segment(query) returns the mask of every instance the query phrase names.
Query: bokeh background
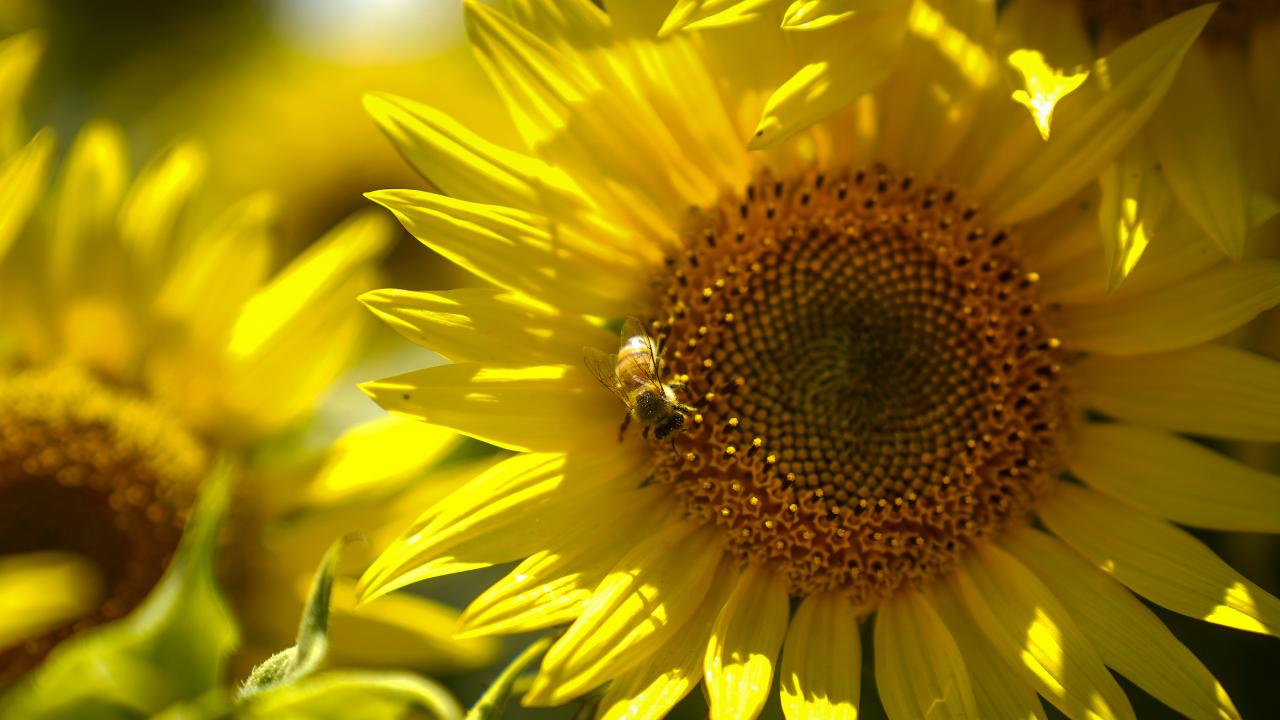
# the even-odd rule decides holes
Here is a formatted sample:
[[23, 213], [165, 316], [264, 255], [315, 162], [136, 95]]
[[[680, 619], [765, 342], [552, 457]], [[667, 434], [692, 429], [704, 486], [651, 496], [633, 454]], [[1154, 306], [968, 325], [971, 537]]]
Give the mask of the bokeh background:
[[[385, 91], [429, 102], [490, 139], [515, 141], [514, 131], [465, 44], [460, 0], [208, 0], [182, 3], [169, 0], [135, 0], [131, 2], [0, 0], [0, 36], [39, 27], [47, 48], [24, 107], [31, 126], [53, 126], [64, 143], [89, 119], [110, 118], [125, 130], [138, 163], [183, 137], [205, 145], [210, 157], [206, 197], [213, 203], [265, 189], [281, 197], [280, 257], [288, 258], [353, 210], [369, 205], [361, 193], [377, 188], [424, 187], [364, 113], [360, 97], [368, 91]], [[1280, 718], [1280, 642], [1155, 610], [1218, 677], [1246, 718]], [[312, 430], [318, 438], [332, 437], [338, 429], [381, 413], [354, 388], [354, 382], [424, 366], [424, 351], [409, 345], [378, 322], [363, 363], [329, 395]], [[383, 264], [386, 285], [414, 289], [441, 289], [476, 283], [404, 234]], [[1273, 536], [1197, 533], [1239, 570], [1272, 593], [1280, 594], [1280, 550]], [[432, 581], [422, 592], [460, 606], [507, 571], [506, 567]], [[1280, 313], [1257, 322], [1238, 340], [1280, 358]], [[497, 667], [443, 679], [465, 704], [477, 698]], [[1280, 472], [1280, 449], [1262, 445], [1231, 447], [1246, 463]], [[1127, 684], [1140, 718], [1171, 717], [1169, 710]], [[577, 708], [537, 711], [511, 707], [506, 717], [570, 718]], [[883, 718], [869, 680], [864, 682], [864, 717]], [[705, 706], [697, 693], [678, 710], [681, 717], [705, 717]], [[533, 638], [507, 640], [505, 656], [511, 656]]]

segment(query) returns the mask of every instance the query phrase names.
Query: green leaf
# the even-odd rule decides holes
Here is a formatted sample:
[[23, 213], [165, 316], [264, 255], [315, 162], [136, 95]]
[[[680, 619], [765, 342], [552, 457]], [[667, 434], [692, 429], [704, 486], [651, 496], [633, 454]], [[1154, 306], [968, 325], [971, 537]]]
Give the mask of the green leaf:
[[144, 602], [126, 618], [91, 631], [59, 646], [36, 672], [0, 702], [0, 720], [31, 720], [39, 718], [146, 718], [170, 706], [199, 698], [219, 686], [227, 657], [240, 640], [234, 620], [216, 584], [214, 560], [218, 536], [237, 469], [234, 463], [222, 458], [211, 471], [181, 543], [168, 570]]
[[412, 710], [421, 710], [440, 720], [462, 720], [461, 709], [444, 688], [434, 682], [410, 673], [373, 671], [332, 671], [300, 679], [295, 683], [266, 690], [254, 696], [235, 710], [234, 717], [247, 719], [270, 718], [287, 718], [294, 720], [386, 720], [403, 717]]
[[331, 595], [338, 562], [345, 547], [362, 536], [353, 534], [343, 537], [331, 544], [317, 570], [300, 622], [295, 645], [272, 656], [254, 668], [238, 694], [238, 700], [244, 701], [262, 691], [299, 680], [315, 672], [327, 656], [329, 645], [328, 635]]
[[541, 638], [533, 643], [511, 662], [493, 682], [478, 701], [466, 714], [466, 720], [497, 720], [502, 717], [508, 699], [517, 680], [526, 669], [542, 656], [555, 640], [557, 636], [549, 635]]
[[327, 551], [316, 572], [306, 605], [303, 610], [295, 645], [276, 654], [255, 668], [238, 693], [232, 718], [288, 718], [292, 720], [324, 720], [330, 718], [346, 720], [387, 720], [404, 716], [412, 710], [423, 710], [442, 720], [461, 720], [461, 709], [447, 691], [434, 682], [410, 673], [347, 670], [316, 673], [327, 657], [329, 646], [329, 620], [332, 589], [341, 553], [353, 541], [363, 539], [359, 534], [350, 534], [334, 542]]

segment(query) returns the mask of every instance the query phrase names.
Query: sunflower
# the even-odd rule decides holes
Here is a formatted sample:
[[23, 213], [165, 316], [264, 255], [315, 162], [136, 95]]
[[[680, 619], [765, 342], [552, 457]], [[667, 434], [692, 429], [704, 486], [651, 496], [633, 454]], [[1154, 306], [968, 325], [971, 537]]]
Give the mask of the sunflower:
[[[466, 7], [470, 39], [522, 134], [523, 148], [491, 143], [426, 104], [374, 95], [366, 105], [403, 154], [441, 193], [391, 189], [372, 193], [414, 236], [491, 285], [445, 292], [373, 291], [362, 300], [404, 335], [452, 362], [364, 385], [383, 408], [517, 451], [424, 513], [360, 580], [366, 601], [421, 580], [516, 560], [517, 566], [463, 611], [462, 637], [563, 627], [522, 702], [555, 706], [597, 690], [599, 717], [660, 717], [701, 682], [714, 718], [752, 718], [763, 710], [775, 682], [787, 718], [856, 717], [861, 695], [863, 628], [869, 625], [876, 689], [890, 717], [1045, 717], [1039, 696], [1072, 718], [1133, 718], [1130, 703], [1108, 667], [1190, 718], [1239, 717], [1221, 684], [1134, 594], [1180, 613], [1255, 633], [1280, 633], [1280, 602], [1238, 574], [1177, 524], [1226, 530], [1280, 531], [1280, 484], [1187, 437], [1280, 440], [1280, 365], [1213, 341], [1280, 300], [1280, 263], [1226, 260], [1193, 226], [1160, 239], [1117, 291], [1108, 292], [1098, 217], [1100, 174], [1152, 116], [1213, 8], [1183, 12], [1115, 48], [1057, 105], [1048, 141], [1012, 99], [997, 61], [1002, 43], [1033, 50], [1024, 25], [997, 20], [993, 2], [868, 3], [867, 15], [835, 24], [842, 47], [883, 41], [885, 27], [903, 34], [847, 72], [889, 78], [848, 106], [811, 113], [808, 93], [772, 93], [826, 41], [800, 46], [768, 16], [709, 31], [663, 33], [639, 3], [513, 3], [506, 12], [475, 2]], [[1064, 44], [1087, 39], [1044, 16]]]
[[[37, 207], [53, 144], [48, 133], [39, 134], [4, 164], [3, 263], [0, 267], [0, 557], [0, 592], [6, 612], [0, 622], [0, 688], [34, 667], [63, 639], [131, 612], [160, 579], [178, 543], [199, 486], [217, 455], [239, 456], [246, 470], [232, 512], [224, 578], [250, 637], [250, 651], [280, 648], [291, 637], [315, 559], [334, 536], [315, 529], [341, 527], [373, 494], [392, 499], [426, 467], [459, 443], [447, 433], [385, 421], [353, 431], [290, 483], [294, 496], [277, 496], [285, 482], [263, 459], [278, 455], [283, 436], [297, 432], [334, 380], [352, 365], [368, 322], [350, 298], [373, 285], [375, 264], [391, 240], [391, 223], [371, 212], [354, 216], [279, 270], [273, 269], [272, 199], [261, 194], [245, 198], [210, 220], [189, 209], [207, 159], [197, 146], [180, 142], [133, 175], [121, 130], [101, 121], [84, 129], [71, 147], [49, 202]], [[353, 611], [353, 579], [340, 581], [334, 625], [339, 658], [368, 662], [371, 643], [390, 661], [434, 670], [483, 662], [493, 642], [453, 642], [435, 631], [457, 614], [433, 603], [406, 597], [394, 615]], [[21, 38], [0, 47], [5, 91], [18, 87], [35, 51]], [[340, 461], [353, 454], [366, 457], [392, 438], [402, 450], [354, 468]], [[290, 543], [294, 551], [263, 560], [263, 542]], [[272, 587], [271, 604], [246, 590], [259, 584]], [[24, 237], [20, 232], [34, 208], [38, 219]]]

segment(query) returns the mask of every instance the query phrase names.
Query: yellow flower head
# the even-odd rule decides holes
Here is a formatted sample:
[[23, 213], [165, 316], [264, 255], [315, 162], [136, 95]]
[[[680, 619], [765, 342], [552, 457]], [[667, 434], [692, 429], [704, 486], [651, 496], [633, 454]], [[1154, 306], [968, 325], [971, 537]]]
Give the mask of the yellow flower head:
[[[47, 132], [0, 149], [0, 398], [0, 588], [5, 611], [0, 619], [0, 687], [36, 665], [60, 640], [133, 611], [158, 581], [178, 544], [200, 484], [219, 454], [249, 456], [308, 417], [323, 392], [353, 363], [367, 322], [352, 298], [373, 285], [376, 263], [390, 242], [392, 224], [372, 210], [353, 217], [287, 264], [274, 261], [273, 199], [254, 195], [209, 216], [199, 189], [207, 158], [195, 144], [178, 143], [134, 173], [120, 129], [101, 121], [85, 128], [71, 146], [47, 204], [40, 201], [54, 140]], [[250, 478], [236, 498], [225, 582], [235, 590], [250, 642], [270, 648], [291, 635], [316, 556], [329, 542], [339, 506], [355, 511], [374, 494], [393, 499], [405, 482], [457, 444], [451, 434], [380, 422], [350, 435], [330, 455], [332, 461], [394, 439], [413, 438], [412, 446], [364, 465], [360, 488], [352, 488], [352, 469], [328, 466], [291, 479], [292, 496], [282, 486], [287, 479], [248, 462]], [[397, 618], [353, 613], [352, 581], [341, 579], [334, 622], [340, 645], [371, 638], [385, 652], [387, 631], [424, 623], [416, 638], [393, 646], [393, 661], [423, 669], [481, 661], [490, 644], [451, 644], [438, 633], [454, 615], [434, 604], [407, 598]], [[32, 66], [38, 43], [24, 35], [0, 44], [0, 104], [16, 96]], [[301, 537], [286, 536], [290, 551], [261, 558], [262, 535], [287, 512]], [[376, 531], [391, 510], [378, 517], [365, 510], [356, 529]], [[21, 125], [3, 104], [2, 129]], [[271, 595], [244, 590], [262, 585]]]
[[[1171, 610], [1253, 632], [1280, 634], [1280, 604], [1175, 525], [1268, 532], [1280, 531], [1280, 484], [1179, 435], [1280, 440], [1280, 365], [1211, 341], [1280, 301], [1280, 263], [1226, 261], [1194, 230], [1162, 238], [1121, 288], [1110, 293], [1096, 214], [1099, 176], [1152, 115], [1213, 8], [1186, 11], [1115, 48], [1055, 109], [1052, 134], [1045, 141], [1004, 82], [999, 46], [1035, 47], [987, 1], [869, 3], [844, 17], [835, 3], [795, 3], [786, 17], [824, 17], [807, 45], [771, 17], [680, 32], [673, 29], [736, 4], [680, 2], [666, 24], [641, 12], [644, 3], [531, 2], [500, 11], [478, 2], [467, 5], [471, 41], [523, 136], [522, 148], [495, 145], [422, 103], [378, 95], [367, 106], [402, 152], [441, 191], [386, 190], [373, 193], [416, 237], [495, 287], [441, 292], [377, 291], [363, 300], [395, 329], [453, 362], [365, 385], [382, 407], [519, 451], [426, 512], [362, 579], [367, 600], [420, 580], [519, 559], [520, 564], [463, 612], [465, 636], [568, 627], [547, 652], [524, 703], [558, 705], [605, 684], [600, 717], [660, 717], [701, 681], [714, 718], [752, 718], [762, 711], [776, 677], [786, 717], [856, 717], [861, 691], [860, 624], [873, 623], [876, 688], [890, 717], [1042, 717], [1038, 694], [1071, 717], [1128, 718], [1134, 713], [1108, 666], [1180, 712], [1199, 718], [1237, 716], [1215, 678], [1125, 587]], [[834, 73], [861, 86], [847, 102], [831, 104]], [[822, 59], [839, 48], [868, 50], [855, 64]], [[1053, 28], [1083, 48], [1079, 25]]]

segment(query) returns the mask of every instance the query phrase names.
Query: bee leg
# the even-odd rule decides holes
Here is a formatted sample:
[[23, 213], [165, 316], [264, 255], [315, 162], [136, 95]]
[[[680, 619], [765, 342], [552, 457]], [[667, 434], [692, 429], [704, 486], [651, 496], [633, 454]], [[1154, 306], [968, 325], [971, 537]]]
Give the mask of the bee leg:
[[647, 440], [649, 435], [651, 425], [646, 424], [642, 431], [642, 437]]
[[629, 412], [625, 414], [619, 429], [618, 438], [619, 442], [623, 441], [627, 429], [631, 420], [631, 414]]

